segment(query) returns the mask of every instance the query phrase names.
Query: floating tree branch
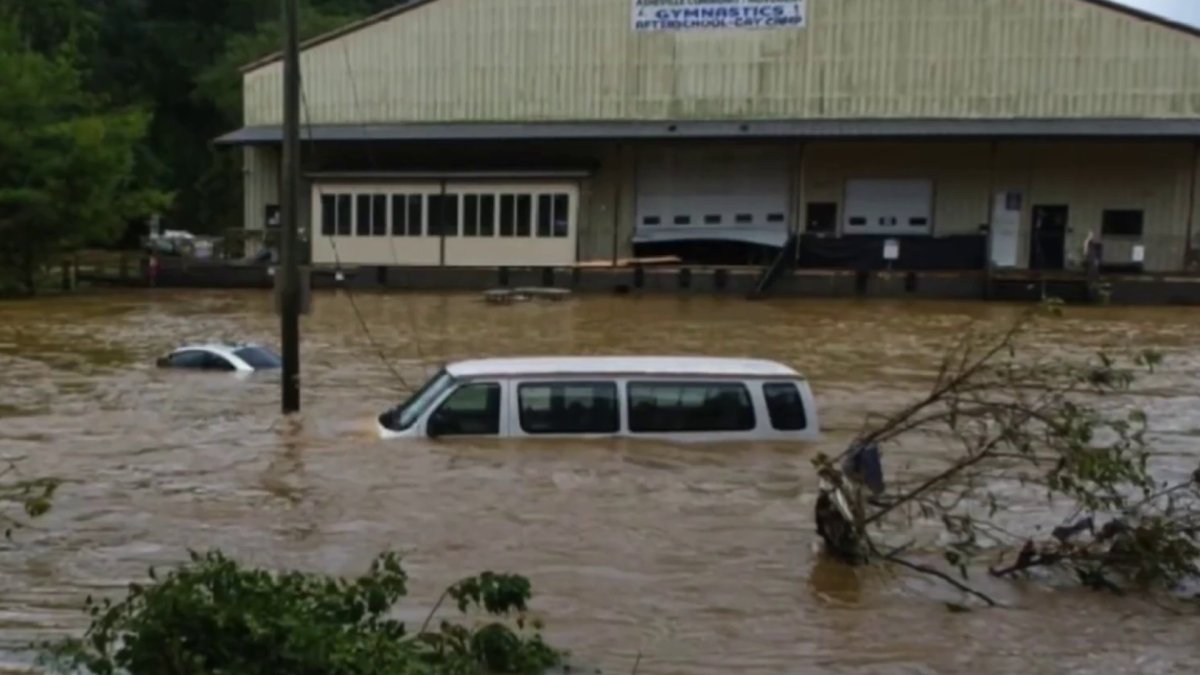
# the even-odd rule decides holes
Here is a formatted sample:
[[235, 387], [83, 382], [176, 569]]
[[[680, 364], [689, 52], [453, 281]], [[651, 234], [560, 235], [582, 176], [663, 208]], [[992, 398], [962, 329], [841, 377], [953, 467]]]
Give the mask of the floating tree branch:
[[[1141, 410], [1107, 404], [1117, 396], [1127, 396], [1138, 373], [1153, 372], [1162, 357], [1150, 350], [1120, 354], [1100, 353], [1084, 358], [1039, 355], [1024, 341], [1038, 323], [1059, 316], [1056, 304], [1026, 313], [1000, 332], [971, 328], [942, 358], [928, 394], [861, 433], [845, 452], [833, 459], [820, 454], [813, 462], [822, 484], [816, 508], [818, 530], [829, 553], [850, 564], [888, 563], [933, 576], [992, 606], [995, 601], [964, 583], [985, 558], [1017, 554], [1010, 564], [985, 566], [995, 577], [1008, 578], [1037, 569], [1067, 572], [1089, 587], [1118, 591], [1133, 585], [1171, 587], [1200, 574], [1200, 468], [1186, 481], [1166, 485], [1153, 474], [1151, 460], [1159, 455], [1147, 442], [1148, 419]], [[947, 467], [898, 477], [905, 489], [893, 492], [883, 490], [882, 449], [910, 436], [946, 445]], [[941, 524], [939, 544], [930, 547], [929, 556], [943, 559], [951, 572], [910, 558], [881, 554], [875, 541], [897, 517], [911, 527], [919, 521]], [[1046, 507], [1024, 534], [998, 524], [1001, 506], [989, 487], [1002, 480], [1045, 493]]]

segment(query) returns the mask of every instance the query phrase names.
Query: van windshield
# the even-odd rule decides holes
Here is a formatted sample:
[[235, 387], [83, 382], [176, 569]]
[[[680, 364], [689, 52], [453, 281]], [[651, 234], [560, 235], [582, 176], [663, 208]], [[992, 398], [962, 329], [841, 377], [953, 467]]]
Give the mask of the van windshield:
[[382, 425], [394, 431], [400, 431], [411, 427], [430, 405], [455, 382], [446, 370], [441, 370], [410, 397], [408, 401], [396, 408], [383, 414], [379, 419]]

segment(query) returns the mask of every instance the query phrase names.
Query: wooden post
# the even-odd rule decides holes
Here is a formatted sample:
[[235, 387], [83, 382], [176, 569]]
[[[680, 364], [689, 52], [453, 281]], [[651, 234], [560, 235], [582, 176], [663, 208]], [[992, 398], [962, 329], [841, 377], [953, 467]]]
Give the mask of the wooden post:
[[300, 309], [300, 285], [297, 248], [300, 186], [299, 127], [300, 86], [298, 32], [298, 0], [283, 0], [284, 50], [283, 76], [284, 84], [283, 111], [284, 115], [282, 195], [281, 204], [281, 236], [279, 282], [280, 290], [281, 339], [283, 367], [281, 382], [282, 394], [282, 410], [285, 415], [300, 411], [299, 317]]

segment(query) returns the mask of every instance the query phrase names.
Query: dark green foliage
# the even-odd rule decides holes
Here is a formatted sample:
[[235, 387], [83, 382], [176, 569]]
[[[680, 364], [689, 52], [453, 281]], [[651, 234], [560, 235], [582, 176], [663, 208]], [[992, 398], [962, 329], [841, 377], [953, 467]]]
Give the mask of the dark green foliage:
[[56, 479], [45, 478], [35, 479], [24, 479], [19, 476], [16, 465], [10, 462], [0, 472], [0, 525], [6, 539], [10, 539], [14, 530], [24, 527], [27, 519], [42, 517], [51, 509], [53, 498], [61, 482]]
[[65, 48], [55, 55], [45, 55], [26, 46], [15, 19], [0, 16], [0, 289], [33, 292], [38, 269], [57, 251], [82, 245], [112, 241], [121, 234], [129, 220], [164, 204], [163, 194], [139, 189], [134, 181], [135, 149], [144, 137], [148, 115], [137, 109], [106, 109], [101, 99], [85, 91], [71, 49]]
[[[42, 103], [53, 106], [53, 121], [88, 118], [111, 122], [113, 131], [105, 143], [132, 145], [122, 156], [130, 158], [110, 174], [120, 193], [169, 194], [172, 200], [154, 202], [155, 210], [163, 210], [167, 227], [213, 233], [241, 225], [241, 156], [233, 149], [213, 149], [212, 139], [241, 125], [240, 66], [279, 50], [281, 0], [217, 0], [168, 2], [164, 0], [8, 0], [0, 5], [0, 17], [10, 28], [8, 39], [0, 43], [0, 61], [43, 57], [66, 76], [46, 88], [46, 100], [14, 99], [15, 85], [0, 83], [0, 108], [10, 101], [38, 109]], [[399, 0], [301, 0], [301, 32], [308, 38], [399, 4]], [[18, 214], [24, 228], [79, 221], [48, 210], [61, 200], [40, 200], [37, 195], [9, 193], [2, 206]], [[118, 217], [84, 237], [47, 236], [62, 246], [106, 244], [120, 237], [138, 214], [105, 208]], [[0, 122], [15, 124], [30, 120], [11, 109], [0, 110]], [[79, 98], [70, 105], [54, 98], [65, 88]], [[0, 189], [14, 190], [19, 184], [0, 174]], [[27, 77], [44, 77], [46, 68], [34, 68]], [[0, 154], [13, 149], [0, 145]]]
[[[386, 553], [377, 558], [366, 575], [352, 581], [296, 572], [276, 573], [246, 568], [216, 552], [192, 556], [191, 562], [161, 578], [151, 569], [151, 585], [131, 585], [128, 597], [119, 603], [87, 601], [93, 623], [83, 639], [50, 646], [46, 662], [66, 673], [82, 667], [98, 675], [214, 675], [224, 673], [243, 675], [408, 675], [496, 673], [540, 673], [560, 663], [562, 655], [546, 646], [536, 632], [526, 634], [524, 616], [531, 593], [529, 582], [521, 577], [488, 573], [459, 582], [445, 593], [458, 601], [461, 612], [479, 608], [490, 618], [472, 627], [444, 621], [436, 632], [408, 633], [404, 625], [388, 615], [406, 594], [408, 579], [396, 554]], [[515, 629], [504, 621], [515, 614]]]

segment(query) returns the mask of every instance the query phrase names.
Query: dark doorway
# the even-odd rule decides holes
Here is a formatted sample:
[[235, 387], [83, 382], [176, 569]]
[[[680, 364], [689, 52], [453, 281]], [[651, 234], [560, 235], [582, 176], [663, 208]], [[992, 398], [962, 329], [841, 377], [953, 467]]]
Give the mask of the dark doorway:
[[837, 216], [838, 207], [836, 203], [828, 202], [808, 202], [805, 224], [807, 233], [823, 233], [832, 234], [836, 232]]
[[1060, 270], [1065, 268], [1066, 246], [1066, 237], [1068, 230], [1069, 207], [1061, 205], [1050, 205], [1046, 206], [1034, 206], [1032, 210], [1032, 233], [1030, 245], [1030, 268], [1037, 270]]

